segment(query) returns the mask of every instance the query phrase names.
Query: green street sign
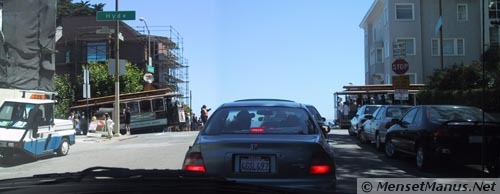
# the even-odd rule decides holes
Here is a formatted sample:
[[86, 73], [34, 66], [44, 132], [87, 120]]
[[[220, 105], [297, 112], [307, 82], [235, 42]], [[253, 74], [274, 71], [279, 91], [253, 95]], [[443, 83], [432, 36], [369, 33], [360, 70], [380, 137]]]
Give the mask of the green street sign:
[[96, 15], [96, 20], [99, 21], [109, 21], [128, 20], [135, 20], [135, 11], [117, 11], [119, 12], [111, 11], [98, 11]]
[[147, 69], [147, 71], [150, 73], [154, 73], [154, 66], [149, 66], [148, 64]]

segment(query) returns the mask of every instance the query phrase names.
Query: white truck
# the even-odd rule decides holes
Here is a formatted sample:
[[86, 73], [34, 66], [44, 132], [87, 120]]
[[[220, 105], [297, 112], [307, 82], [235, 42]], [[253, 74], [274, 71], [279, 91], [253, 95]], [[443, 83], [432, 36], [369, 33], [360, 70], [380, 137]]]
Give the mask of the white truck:
[[68, 154], [70, 145], [75, 144], [75, 132], [72, 121], [64, 119], [54, 119], [54, 112], [56, 101], [53, 94], [47, 92], [37, 91], [22, 91], [22, 98], [5, 98], [0, 108], [0, 162], [11, 162], [16, 154], [26, 154], [36, 158], [44, 156], [57, 154], [61, 156]]

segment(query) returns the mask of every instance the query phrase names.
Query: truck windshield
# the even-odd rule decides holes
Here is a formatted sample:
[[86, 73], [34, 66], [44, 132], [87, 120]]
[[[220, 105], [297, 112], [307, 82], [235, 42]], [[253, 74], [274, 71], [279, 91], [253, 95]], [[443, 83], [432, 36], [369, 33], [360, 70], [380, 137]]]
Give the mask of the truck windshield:
[[29, 104], [12, 102], [5, 102], [0, 109], [0, 127], [19, 129], [25, 129], [27, 125], [27, 121], [29, 110], [31, 110], [34, 106], [33, 104]]

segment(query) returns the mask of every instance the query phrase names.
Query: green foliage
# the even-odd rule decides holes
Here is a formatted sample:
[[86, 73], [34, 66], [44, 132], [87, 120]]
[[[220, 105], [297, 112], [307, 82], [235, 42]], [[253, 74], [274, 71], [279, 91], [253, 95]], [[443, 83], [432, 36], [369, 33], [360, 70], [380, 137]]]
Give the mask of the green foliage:
[[137, 66], [127, 62], [125, 66], [126, 68], [125, 75], [120, 77], [120, 83], [121, 93], [131, 93], [138, 92], [143, 90], [143, 84], [142, 86], [143, 80], [143, 76], [144, 72], [137, 67]]
[[[91, 94], [92, 98], [98, 97], [114, 95], [114, 75], [108, 75], [108, 64], [98, 63], [89, 63], [90, 74]], [[143, 89], [142, 81], [143, 71], [139, 69], [136, 65], [127, 62], [125, 66], [126, 67], [125, 74], [126, 75], [120, 76], [120, 93], [132, 93], [142, 91]], [[79, 85], [83, 85], [83, 79], [80, 75], [78, 81]]]
[[75, 97], [74, 88], [72, 88], [70, 78], [68, 74], [61, 74], [63, 75], [56, 74], [55, 77], [55, 90], [58, 94], [58, 103], [55, 108], [55, 118], [66, 118], [67, 115], [72, 102], [74, 101]]
[[481, 76], [480, 67], [477, 65], [455, 65], [451, 67], [441, 70], [436, 70], [433, 75], [429, 77], [429, 83], [426, 88], [430, 90], [468, 90], [482, 87], [481, 86]]
[[81, 0], [80, 2], [74, 3], [70, 0], [58, 0], [57, 5], [58, 8], [57, 13], [58, 16], [76, 16], [91, 15], [95, 15], [97, 11], [103, 11], [105, 4], [101, 3], [95, 4], [90, 4], [90, 1], [85, 1]]

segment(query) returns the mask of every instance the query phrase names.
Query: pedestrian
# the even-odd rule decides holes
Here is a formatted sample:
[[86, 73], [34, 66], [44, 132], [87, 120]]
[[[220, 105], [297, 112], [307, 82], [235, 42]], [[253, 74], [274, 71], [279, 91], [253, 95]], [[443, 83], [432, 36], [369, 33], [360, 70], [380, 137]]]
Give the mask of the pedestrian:
[[348, 104], [348, 101], [345, 101], [343, 106], [342, 109], [344, 120], [348, 120], [349, 118], [350, 108]]
[[209, 108], [208, 110], [206, 105], [203, 105], [201, 109], [201, 118], [203, 125], [205, 125], [208, 119], [208, 113], [211, 109]]
[[75, 113], [73, 112], [75, 111], [71, 111], [69, 117], [68, 115], [68, 120], [73, 121]]
[[127, 135], [130, 135], [130, 128], [131, 116], [130, 107], [126, 107], [124, 114], [124, 120], [126, 132]]
[[85, 112], [82, 112], [81, 116], [79, 116], [80, 120], [80, 128], [82, 132], [83, 135], [86, 135], [88, 131], [89, 123], [89, 122], [86, 116]]
[[114, 123], [112, 119], [111, 119], [109, 114], [107, 113], [104, 114], [105, 123], [105, 127], [108, 134], [108, 138], [111, 139], [113, 135], [112, 129], [113, 131]]
[[73, 127], [75, 131], [76, 135], [80, 135], [81, 133], [80, 124], [80, 120], [78, 114], [75, 114], [73, 118]]
[[191, 128], [192, 132], [193, 130], [197, 130], [197, 120], [198, 120], [195, 114], [193, 113], [192, 117], [191, 118]]

